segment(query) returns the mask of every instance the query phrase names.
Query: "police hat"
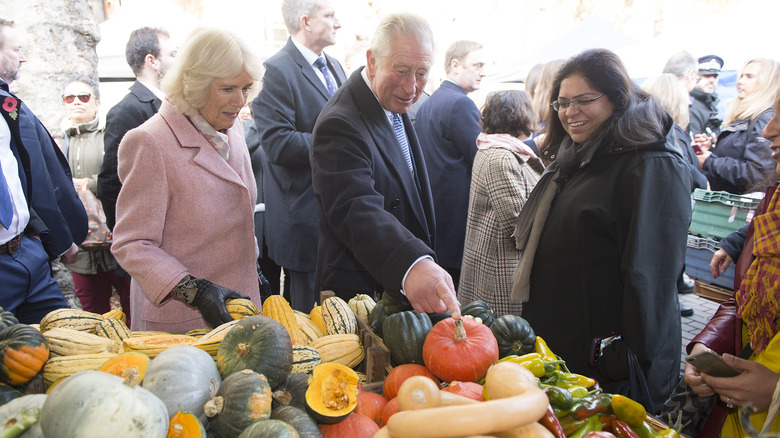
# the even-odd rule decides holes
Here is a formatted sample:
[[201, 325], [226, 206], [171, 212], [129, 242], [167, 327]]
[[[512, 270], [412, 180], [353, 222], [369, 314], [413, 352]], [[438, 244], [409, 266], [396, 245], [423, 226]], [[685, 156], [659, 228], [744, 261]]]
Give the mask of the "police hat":
[[698, 73], [701, 75], [718, 75], [723, 66], [724, 62], [723, 59], [715, 55], [709, 55], [698, 58]]

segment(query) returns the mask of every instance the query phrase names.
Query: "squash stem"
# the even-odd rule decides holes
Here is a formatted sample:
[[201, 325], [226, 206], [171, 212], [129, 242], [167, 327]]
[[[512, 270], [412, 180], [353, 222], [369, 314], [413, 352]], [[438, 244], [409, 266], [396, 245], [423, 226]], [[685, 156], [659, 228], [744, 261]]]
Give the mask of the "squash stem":
[[17, 438], [23, 434], [39, 421], [40, 415], [40, 408], [24, 408], [8, 420], [0, 431], [0, 438]]
[[462, 341], [466, 339], [466, 333], [464, 325], [462, 319], [459, 319], [455, 320], [455, 325], [454, 340], [457, 341]]

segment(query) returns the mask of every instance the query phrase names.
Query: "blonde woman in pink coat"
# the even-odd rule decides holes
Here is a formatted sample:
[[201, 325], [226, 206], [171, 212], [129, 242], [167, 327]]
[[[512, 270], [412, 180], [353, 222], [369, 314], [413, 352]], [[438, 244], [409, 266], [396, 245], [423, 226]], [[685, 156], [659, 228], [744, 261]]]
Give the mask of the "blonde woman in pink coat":
[[132, 277], [131, 292], [132, 330], [161, 330], [178, 334], [194, 328], [218, 325], [231, 320], [225, 308], [225, 300], [233, 298], [249, 298], [259, 305], [259, 285], [256, 261], [258, 254], [253, 222], [256, 186], [238, 113], [244, 105], [251, 88], [261, 74], [262, 66], [246, 45], [229, 32], [204, 27], [193, 32], [177, 57], [175, 66], [167, 74], [162, 85], [167, 96], [158, 113], [139, 127], [127, 133], [120, 144], [118, 156], [118, 173], [123, 185], [117, 201], [117, 220], [112, 251], [119, 263]]

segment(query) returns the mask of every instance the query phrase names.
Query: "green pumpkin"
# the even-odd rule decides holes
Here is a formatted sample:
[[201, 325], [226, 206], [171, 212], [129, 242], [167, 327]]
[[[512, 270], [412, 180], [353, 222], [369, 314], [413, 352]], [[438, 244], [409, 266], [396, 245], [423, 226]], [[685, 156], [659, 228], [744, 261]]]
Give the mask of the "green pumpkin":
[[12, 312], [4, 310], [1, 306], [0, 309], [0, 329], [2, 329], [13, 325], [20, 324], [18, 320]]
[[304, 373], [291, 373], [283, 383], [273, 390], [273, 409], [284, 406], [293, 406], [304, 410], [306, 406], [306, 400], [305, 395], [309, 385], [310, 374]]
[[398, 365], [411, 363], [424, 365], [422, 350], [425, 339], [428, 333], [432, 328], [432, 324], [427, 314], [413, 311], [404, 311], [390, 315], [386, 318], [383, 324], [383, 340], [385, 344], [390, 351], [393, 364]]
[[293, 360], [291, 339], [289, 334], [281, 323], [269, 317], [261, 315], [255, 315], [240, 320], [225, 336], [220, 344], [216, 358], [217, 367], [223, 378], [242, 370], [249, 369], [265, 376], [272, 389], [284, 382], [291, 370]]
[[481, 300], [476, 300], [461, 307], [461, 313], [464, 315], [470, 315], [476, 318], [480, 318], [483, 324], [490, 327], [496, 319], [495, 314], [488, 304]]
[[369, 316], [369, 325], [372, 331], [381, 338], [383, 335], [382, 330], [382, 326], [384, 322], [388, 315], [385, 309], [385, 301], [380, 300], [375, 306], [372, 310]]
[[497, 341], [499, 349], [499, 357], [502, 358], [511, 355], [521, 355], [533, 352], [536, 335], [530, 324], [524, 319], [516, 315], [509, 314], [501, 316], [490, 327]]
[[451, 315], [449, 311], [448, 311], [444, 313], [427, 313], [431, 321], [432, 325], [437, 325], [435, 324], [443, 320], [451, 317]]
[[21, 397], [21, 393], [14, 388], [6, 384], [0, 383], [0, 405], [3, 405], [17, 398]]
[[48, 344], [42, 333], [27, 324], [16, 324], [0, 330], [0, 382], [12, 385], [20, 385], [28, 382], [39, 373], [49, 358], [50, 352]]
[[293, 427], [286, 423], [280, 420], [270, 420], [270, 419], [255, 423], [243, 431], [239, 436], [239, 438], [299, 438], [299, 435]]
[[385, 303], [384, 308], [386, 314], [391, 315], [399, 312], [413, 310], [412, 305], [389, 293], [384, 292], [382, 296], [382, 301]]
[[209, 419], [213, 431], [218, 438], [234, 438], [238, 436], [247, 428], [256, 422], [266, 420], [271, 417], [272, 401], [271, 389], [265, 377], [251, 370], [247, 369], [230, 375], [223, 380], [215, 397], [204, 404], [204, 410]]
[[301, 438], [322, 438], [322, 433], [316, 421], [308, 414], [303, 410], [293, 406], [283, 406], [272, 410], [271, 419], [281, 420], [293, 427]]

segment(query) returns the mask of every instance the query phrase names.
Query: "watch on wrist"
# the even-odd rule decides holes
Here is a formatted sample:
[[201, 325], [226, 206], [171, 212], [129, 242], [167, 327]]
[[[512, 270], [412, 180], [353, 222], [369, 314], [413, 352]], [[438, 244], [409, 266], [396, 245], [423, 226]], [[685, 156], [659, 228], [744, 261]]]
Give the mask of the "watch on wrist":
[[189, 305], [191, 305], [197, 293], [197, 286], [196, 279], [189, 275], [187, 275], [174, 287], [170, 294], [176, 300], [184, 302]]

